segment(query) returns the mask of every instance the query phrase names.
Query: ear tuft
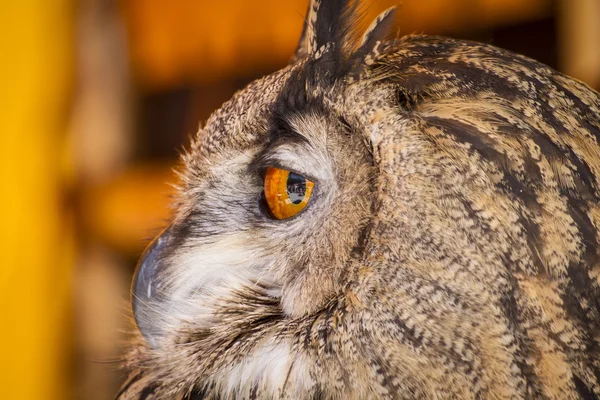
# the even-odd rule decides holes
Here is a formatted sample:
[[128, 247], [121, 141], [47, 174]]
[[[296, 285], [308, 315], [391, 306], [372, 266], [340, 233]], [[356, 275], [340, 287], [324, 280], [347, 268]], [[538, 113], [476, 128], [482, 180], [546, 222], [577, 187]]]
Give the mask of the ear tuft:
[[382, 42], [392, 29], [396, 13], [397, 7], [393, 6], [381, 13], [369, 26], [363, 35], [359, 47], [352, 57], [353, 72], [357, 72], [377, 54], [380, 42]]
[[392, 28], [397, 7], [394, 6], [389, 8], [377, 16], [373, 22], [369, 26], [363, 35], [360, 44], [359, 52], [362, 48], [371, 49], [375, 46], [376, 42], [383, 40], [388, 35]]
[[380, 42], [391, 32], [394, 22], [396, 7], [392, 7], [383, 12], [371, 23], [358, 44], [356, 38], [352, 35], [357, 21], [360, 16], [358, 0], [310, 0], [303, 30], [295, 55], [290, 62], [294, 63], [307, 57], [321, 58], [327, 52], [327, 58], [323, 60], [323, 67], [331, 71], [333, 76], [342, 76], [348, 73], [359, 73], [362, 69], [376, 53]]
[[307, 13], [300, 40], [293, 58], [292, 63], [297, 61], [307, 56], [313, 55], [320, 49], [333, 43], [337, 51], [341, 51], [345, 46], [348, 34], [351, 29], [351, 23], [356, 13], [356, 5], [359, 1], [339, 0], [310, 0]]
[[293, 58], [290, 63], [294, 63], [303, 58], [315, 52], [316, 50], [316, 33], [315, 29], [317, 16], [317, 12], [320, 6], [321, 0], [309, 0], [308, 8], [300, 39]]

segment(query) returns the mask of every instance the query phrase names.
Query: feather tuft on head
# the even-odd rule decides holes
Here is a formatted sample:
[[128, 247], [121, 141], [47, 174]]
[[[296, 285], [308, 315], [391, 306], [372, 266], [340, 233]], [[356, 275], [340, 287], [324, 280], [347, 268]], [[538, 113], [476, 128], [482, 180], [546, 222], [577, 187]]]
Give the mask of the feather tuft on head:
[[317, 59], [327, 53], [328, 57], [326, 64], [334, 70], [334, 76], [346, 75], [350, 72], [360, 71], [367, 58], [372, 52], [376, 51], [377, 43], [383, 40], [390, 32], [393, 25], [396, 7], [391, 7], [379, 15], [370, 25], [357, 44], [353, 39], [353, 34], [358, 21], [362, 14], [358, 5], [359, 1], [339, 0], [310, 0], [306, 18], [299, 43], [292, 61], [294, 63], [309, 57]]

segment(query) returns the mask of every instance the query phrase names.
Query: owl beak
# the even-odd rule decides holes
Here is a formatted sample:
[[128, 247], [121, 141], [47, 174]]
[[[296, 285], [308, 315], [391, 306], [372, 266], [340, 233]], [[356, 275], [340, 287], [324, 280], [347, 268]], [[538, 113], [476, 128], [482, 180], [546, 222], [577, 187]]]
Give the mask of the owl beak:
[[158, 327], [160, 326], [160, 316], [157, 310], [157, 306], [164, 300], [161, 288], [161, 282], [158, 276], [162, 268], [162, 261], [164, 258], [164, 251], [169, 240], [169, 230], [167, 229], [152, 241], [143, 254], [139, 261], [134, 275], [131, 292], [132, 294], [132, 307], [136, 323], [140, 331], [151, 347], [155, 348], [160, 334]]

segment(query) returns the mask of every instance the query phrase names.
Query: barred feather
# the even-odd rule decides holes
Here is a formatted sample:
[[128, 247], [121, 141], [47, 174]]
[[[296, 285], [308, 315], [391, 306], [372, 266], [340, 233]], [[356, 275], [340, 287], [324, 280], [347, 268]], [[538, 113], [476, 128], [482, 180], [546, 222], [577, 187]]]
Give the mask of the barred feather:
[[[121, 400], [183, 397], [213, 399], [275, 399], [454, 398], [593, 399], [600, 395], [600, 95], [587, 86], [530, 59], [488, 45], [436, 37], [412, 36], [375, 45], [391, 17], [388, 11], [362, 41], [369, 62], [354, 64], [350, 56], [330, 56], [339, 45], [341, 30], [323, 30], [329, 22], [341, 23], [332, 10], [344, 10], [346, 2], [328, 3], [329, 11], [314, 1], [296, 64], [250, 85], [212, 115], [187, 156], [179, 211], [168, 232], [156, 277], [160, 298], [148, 297], [147, 312], [155, 324], [156, 347], [140, 336], [129, 355], [127, 367], [134, 372], [119, 396]], [[306, 210], [288, 221], [270, 221], [255, 204], [263, 183], [259, 171], [269, 165], [295, 170], [314, 179], [317, 193]]]

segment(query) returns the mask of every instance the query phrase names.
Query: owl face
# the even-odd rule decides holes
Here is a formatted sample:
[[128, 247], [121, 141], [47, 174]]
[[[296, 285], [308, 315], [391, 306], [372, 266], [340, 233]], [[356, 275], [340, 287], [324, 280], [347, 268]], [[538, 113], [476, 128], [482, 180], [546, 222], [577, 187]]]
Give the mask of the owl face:
[[291, 88], [284, 87], [294, 70], [258, 81], [237, 95], [212, 116], [197, 138], [185, 160], [184, 182], [175, 220], [149, 247], [139, 266], [133, 288], [133, 304], [137, 324], [150, 345], [158, 352], [165, 343], [184, 340], [185, 332], [211, 328], [216, 318], [214, 309], [225, 305], [233, 293], [241, 293], [248, 289], [259, 290], [280, 303], [281, 313], [293, 318], [309, 314], [322, 307], [336, 293], [343, 289], [341, 278], [352, 258], [351, 251], [360, 245], [360, 236], [370, 213], [374, 172], [368, 149], [361, 137], [336, 109], [322, 101], [308, 102], [300, 108], [285, 108]]
[[296, 54], [288, 68], [250, 84], [211, 116], [183, 157], [182, 182], [172, 224], [147, 248], [136, 271], [132, 291], [133, 311], [140, 332], [126, 360], [132, 373], [118, 396], [121, 400], [196, 396], [207, 399], [524, 398], [591, 398], [600, 395], [600, 272], [600, 192], [600, 96], [589, 88], [530, 59], [488, 45], [424, 36], [411, 36], [383, 43], [393, 12], [385, 11], [356, 42], [351, 32], [356, 1], [310, 1], [306, 24]]

